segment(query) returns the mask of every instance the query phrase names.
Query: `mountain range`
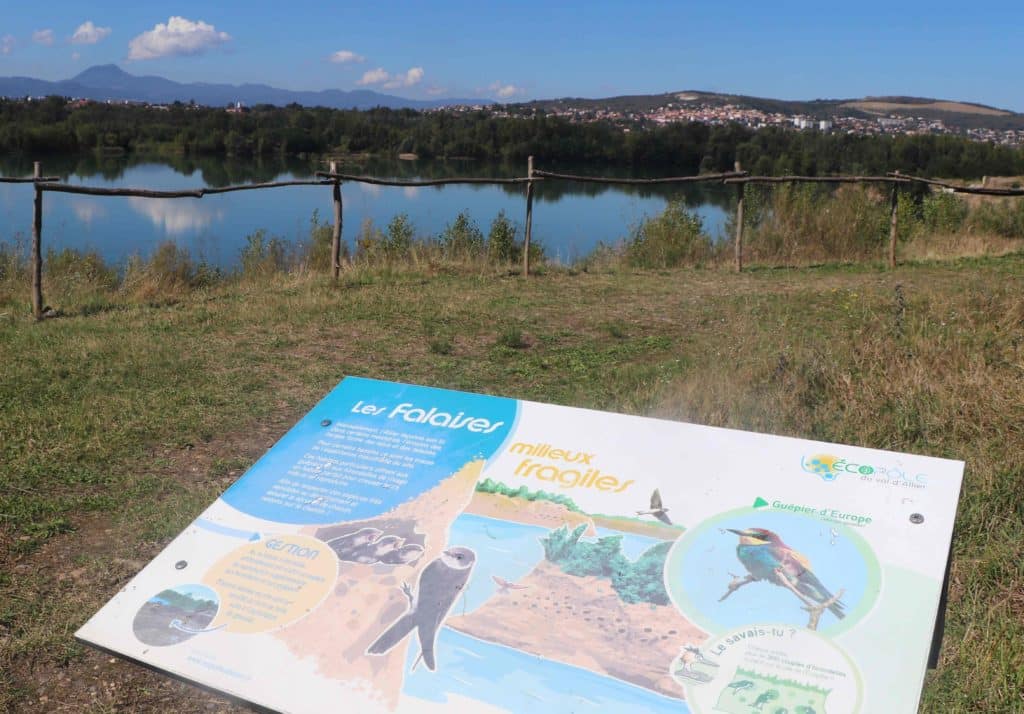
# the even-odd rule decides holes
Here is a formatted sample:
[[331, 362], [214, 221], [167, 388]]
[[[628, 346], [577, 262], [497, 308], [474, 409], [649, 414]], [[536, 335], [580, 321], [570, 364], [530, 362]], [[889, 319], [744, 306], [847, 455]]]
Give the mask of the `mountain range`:
[[[51, 81], [25, 77], [0, 77], [0, 96], [15, 97], [56, 95], [97, 100], [122, 100], [162, 103], [194, 101], [206, 106], [224, 106], [238, 102], [251, 106], [258, 104], [320, 106], [343, 109], [368, 109], [376, 107], [422, 109], [462, 105], [491, 105], [494, 101], [480, 98], [442, 98], [431, 100], [414, 100], [367, 90], [340, 90], [300, 91], [281, 89], [262, 84], [181, 83], [161, 77], [132, 75], [113, 64], [92, 67], [67, 80]], [[940, 119], [949, 125], [967, 129], [975, 128], [1024, 130], [1024, 114], [974, 103], [914, 97], [872, 97], [852, 99], [787, 100], [701, 91], [687, 91], [656, 94], [628, 95], [603, 98], [562, 98], [530, 101], [507, 106], [514, 115], [537, 109], [557, 112], [568, 110], [585, 111], [603, 110], [644, 114], [661, 108], [689, 104], [720, 106], [728, 105], [790, 115], [804, 115], [821, 119], [850, 116], [868, 119], [883, 116], [898, 116]]]
[[491, 100], [453, 98], [430, 100], [413, 100], [367, 90], [348, 91], [333, 89], [318, 91], [297, 91], [281, 89], [262, 84], [247, 84], [181, 83], [157, 76], [140, 76], [129, 74], [115, 64], [94, 66], [67, 80], [51, 81], [25, 77], [0, 77], [0, 96], [15, 97], [56, 95], [97, 100], [128, 100], [159, 104], [180, 101], [212, 106], [224, 106], [238, 102], [250, 106], [260, 104], [286, 105], [292, 103], [343, 109], [368, 109], [376, 107], [426, 109], [446, 106], [491, 104]]

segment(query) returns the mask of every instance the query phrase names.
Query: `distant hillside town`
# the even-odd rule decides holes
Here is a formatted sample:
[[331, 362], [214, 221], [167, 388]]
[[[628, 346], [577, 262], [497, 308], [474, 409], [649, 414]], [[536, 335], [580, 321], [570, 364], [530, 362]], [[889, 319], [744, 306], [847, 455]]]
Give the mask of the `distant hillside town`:
[[542, 110], [546, 115], [561, 117], [574, 123], [609, 122], [625, 130], [681, 122], [697, 122], [712, 125], [735, 123], [753, 129], [776, 127], [800, 131], [838, 132], [854, 135], [952, 135], [1013, 147], [1024, 145], [1024, 128], [1001, 129], [979, 126], [963, 126], [935, 116], [914, 116], [901, 113], [875, 114], [860, 112], [823, 118], [819, 115], [766, 110], [728, 103], [689, 101], [683, 99], [652, 107], [621, 108], [612, 106], [599, 107], [576, 104], [569, 101], [549, 102], [540, 107], [536, 103], [490, 107], [478, 106], [446, 107], [446, 111], [488, 111], [499, 117], [530, 117]]

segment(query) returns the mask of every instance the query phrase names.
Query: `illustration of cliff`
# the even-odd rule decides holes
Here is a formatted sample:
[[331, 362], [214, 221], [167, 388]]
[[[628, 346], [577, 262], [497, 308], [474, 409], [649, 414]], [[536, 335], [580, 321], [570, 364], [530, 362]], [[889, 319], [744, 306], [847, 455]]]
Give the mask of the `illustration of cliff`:
[[586, 536], [597, 536], [593, 522], [588, 515], [582, 512], [569, 497], [559, 494], [554, 494], [543, 491], [531, 491], [526, 487], [512, 488], [500, 482], [496, 482], [488, 478], [477, 484], [472, 500], [466, 512], [476, 515], [552, 529], [564, 525], [574, 528], [580, 525], [586, 525]]
[[588, 525], [584, 535], [590, 537], [597, 536], [596, 527], [603, 527], [611, 530], [667, 540], [674, 540], [680, 536], [684, 529], [678, 525], [669, 526], [652, 519], [643, 519], [635, 517], [585, 513], [567, 495], [540, 490], [532, 491], [525, 486], [513, 488], [503, 483], [486, 478], [478, 484], [467, 513], [553, 529], [563, 525], [574, 528], [581, 524]]
[[671, 541], [677, 539], [685, 529], [680, 525], [667, 525], [658, 521], [630, 516], [618, 516], [602, 514], [591, 514], [590, 518], [596, 526], [623, 532]]
[[[416, 584], [420, 572], [446, 548], [450, 525], [470, 502], [484, 462], [473, 461], [428, 491], [376, 518], [325, 527], [309, 527], [302, 532], [327, 542], [339, 557], [339, 576], [332, 592], [323, 603], [302, 620], [279, 631], [277, 635], [297, 657], [314, 657], [320, 675], [347, 683], [362, 696], [390, 709], [397, 707], [402, 684], [409, 641], [415, 643], [415, 636], [381, 656], [366, 656], [366, 650], [390, 624], [408, 608], [408, 601], [401, 589], [403, 583]], [[395, 556], [402, 548], [416, 551], [408, 562]], [[386, 549], [379, 545], [385, 539], [405, 545]]]
[[470, 614], [450, 617], [446, 624], [457, 631], [549, 659], [574, 665], [670, 696], [682, 698], [683, 688], [669, 675], [669, 666], [683, 645], [705, 641], [706, 634], [680, 615], [670, 603], [663, 581], [664, 562], [671, 543], [663, 543], [651, 547], [633, 562], [621, 553], [621, 536], [610, 536], [591, 541], [582, 541], [586, 526], [582, 524], [571, 530], [563, 526], [553, 530], [542, 541], [546, 557], [526, 576], [515, 583], [519, 588], [502, 588], [483, 605]]

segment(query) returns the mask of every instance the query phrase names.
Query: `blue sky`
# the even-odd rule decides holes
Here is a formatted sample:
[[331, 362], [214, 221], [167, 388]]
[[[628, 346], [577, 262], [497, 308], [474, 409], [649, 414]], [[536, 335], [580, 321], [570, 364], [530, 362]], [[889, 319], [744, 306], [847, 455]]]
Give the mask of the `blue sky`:
[[106, 1], [52, 0], [47, 3], [0, 0], [0, 74], [64, 79], [94, 64], [115, 62], [133, 74], [156, 74], [180, 81], [263, 82], [290, 89], [367, 88], [408, 97], [452, 96], [518, 99], [626, 94], [699, 89], [798, 99], [900, 94], [970, 100], [1024, 112], [1024, 2], [936, 2], [858, 0], [851, 2], [646, 2], [523, 0], [516, 2], [360, 2], [291, 0], [287, 2]]

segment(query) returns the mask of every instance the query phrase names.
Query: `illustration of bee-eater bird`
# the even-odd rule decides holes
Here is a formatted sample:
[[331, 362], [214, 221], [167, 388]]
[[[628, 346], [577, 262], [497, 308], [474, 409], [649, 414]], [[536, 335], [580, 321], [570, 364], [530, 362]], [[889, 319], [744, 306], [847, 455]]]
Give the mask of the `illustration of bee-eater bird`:
[[669, 509], [664, 507], [659, 490], [655, 489], [651, 495], [650, 504], [650, 509], [643, 511], [636, 511], [638, 516], [647, 515], [651, 515], [667, 525], [674, 525], [667, 514]]
[[783, 541], [779, 535], [769, 530], [760, 528], [749, 528], [744, 530], [726, 529], [740, 537], [736, 555], [748, 573], [745, 577], [735, 576], [725, 593], [718, 601], [723, 601], [739, 588], [750, 583], [764, 580], [788, 589], [804, 603], [804, 609], [810, 613], [808, 629], [816, 629], [822, 613], [827, 609], [840, 620], [845, 616], [844, 607], [840, 600], [844, 591], [840, 589], [834, 596], [813, 572], [808, 559]]

